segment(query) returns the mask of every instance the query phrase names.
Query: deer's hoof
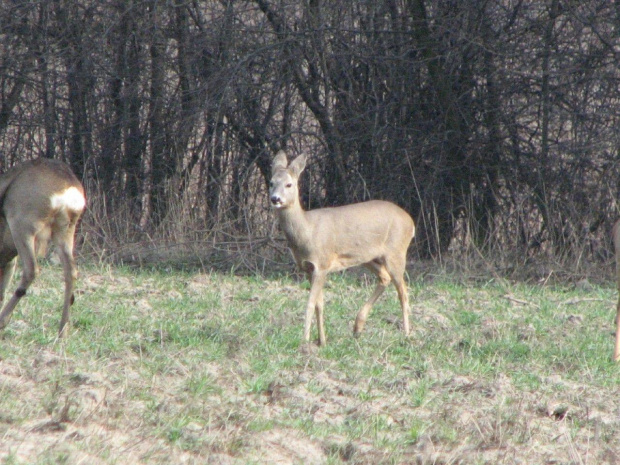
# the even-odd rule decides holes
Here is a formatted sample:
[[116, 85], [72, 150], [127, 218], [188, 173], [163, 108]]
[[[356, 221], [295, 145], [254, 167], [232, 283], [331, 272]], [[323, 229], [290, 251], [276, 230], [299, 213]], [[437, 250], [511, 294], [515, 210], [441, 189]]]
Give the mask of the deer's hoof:
[[313, 355], [317, 353], [319, 348], [316, 344], [310, 343], [309, 342], [301, 345], [300, 344], [299, 350], [301, 354], [306, 355]]
[[356, 321], [354, 325], [353, 332], [354, 337], [357, 338], [363, 333], [365, 326], [365, 322], [357, 321]]

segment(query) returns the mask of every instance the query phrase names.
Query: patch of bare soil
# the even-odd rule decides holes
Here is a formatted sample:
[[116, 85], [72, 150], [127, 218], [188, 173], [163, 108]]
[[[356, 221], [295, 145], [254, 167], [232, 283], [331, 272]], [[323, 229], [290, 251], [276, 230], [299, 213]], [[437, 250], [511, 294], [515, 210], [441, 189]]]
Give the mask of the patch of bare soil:
[[255, 449], [251, 459], [257, 462], [278, 465], [282, 465], [294, 463], [313, 465], [319, 465], [325, 463], [326, 456], [323, 450], [317, 442], [300, 436], [298, 432], [294, 430], [286, 430], [278, 428], [255, 435], [252, 439]]

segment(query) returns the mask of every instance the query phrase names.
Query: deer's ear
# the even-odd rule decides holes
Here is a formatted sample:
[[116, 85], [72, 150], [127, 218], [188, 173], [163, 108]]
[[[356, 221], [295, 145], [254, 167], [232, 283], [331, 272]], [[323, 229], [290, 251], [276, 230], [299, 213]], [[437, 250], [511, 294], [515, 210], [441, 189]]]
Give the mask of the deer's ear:
[[272, 162], [272, 167], [271, 165], [272, 172], [278, 169], [286, 169], [288, 163], [286, 154], [283, 150], [279, 150]]
[[306, 165], [306, 156], [304, 155], [300, 155], [292, 161], [289, 166], [289, 170], [291, 171], [291, 174], [298, 178], [304, 169]]

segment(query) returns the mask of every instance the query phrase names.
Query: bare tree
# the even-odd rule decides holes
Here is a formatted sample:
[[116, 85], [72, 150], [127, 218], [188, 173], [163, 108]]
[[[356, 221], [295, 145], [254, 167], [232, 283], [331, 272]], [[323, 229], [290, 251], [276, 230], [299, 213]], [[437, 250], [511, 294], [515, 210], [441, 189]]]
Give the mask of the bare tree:
[[106, 216], [129, 215], [127, 235], [166, 231], [173, 215], [184, 215], [197, 229], [248, 234], [264, 232], [265, 207], [259, 200], [266, 190], [271, 156], [280, 149], [307, 153], [314, 159], [299, 195], [310, 208], [373, 199], [391, 200], [407, 210], [418, 223], [416, 246], [421, 255], [434, 256], [472, 244], [480, 248], [566, 255], [583, 244], [593, 244], [587, 255], [596, 256], [595, 241], [606, 241], [620, 191], [618, 156], [619, 74], [616, 64], [620, 21], [616, 4], [602, 0], [575, 2], [417, 0], [331, 1], [254, 0], [209, 2], [61, 1], [50, 2], [10, 2], [1, 5], [0, 144], [2, 169], [24, 159], [46, 156], [66, 160], [86, 183], [104, 194]]

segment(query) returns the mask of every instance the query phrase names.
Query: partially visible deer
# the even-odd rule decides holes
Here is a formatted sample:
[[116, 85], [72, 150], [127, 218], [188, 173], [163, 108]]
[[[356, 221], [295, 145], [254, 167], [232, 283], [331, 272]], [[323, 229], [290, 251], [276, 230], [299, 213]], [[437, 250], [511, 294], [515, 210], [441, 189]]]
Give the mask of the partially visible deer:
[[5, 291], [11, 280], [18, 254], [22, 262], [22, 276], [18, 287], [0, 314], [0, 329], [6, 328], [13, 311], [39, 272], [36, 257], [36, 252], [44, 252], [50, 239], [55, 244], [64, 272], [65, 289], [63, 310], [59, 330], [59, 337], [63, 336], [66, 325], [69, 319], [69, 309], [74, 300], [73, 291], [77, 272], [73, 255], [74, 237], [76, 225], [85, 207], [85, 198], [83, 186], [67, 165], [59, 161], [47, 159], [39, 159], [16, 166], [0, 176], [0, 305], [3, 300]]
[[612, 234], [616, 260], [617, 285], [619, 294], [617, 306], [616, 323], [616, 333], [614, 355], [614, 360], [620, 362], [620, 219], [614, 225]]
[[376, 200], [336, 207], [304, 211], [299, 201], [298, 180], [307, 163], [304, 154], [294, 159], [289, 166], [285, 152], [280, 151], [273, 160], [269, 194], [272, 207], [276, 209], [280, 226], [285, 235], [298, 267], [306, 273], [311, 283], [311, 288], [305, 316], [304, 340], [309, 343], [313, 311], [316, 315], [319, 345], [326, 345], [323, 316], [323, 287], [328, 273], [362, 265], [378, 276], [378, 283], [373, 293], [360, 310], [355, 320], [354, 335], [358, 336], [363, 330], [372, 306], [392, 280], [396, 288], [402, 309], [404, 335], [409, 335], [409, 307], [407, 290], [404, 278], [407, 250], [415, 232], [414, 222], [408, 213], [393, 203]]

